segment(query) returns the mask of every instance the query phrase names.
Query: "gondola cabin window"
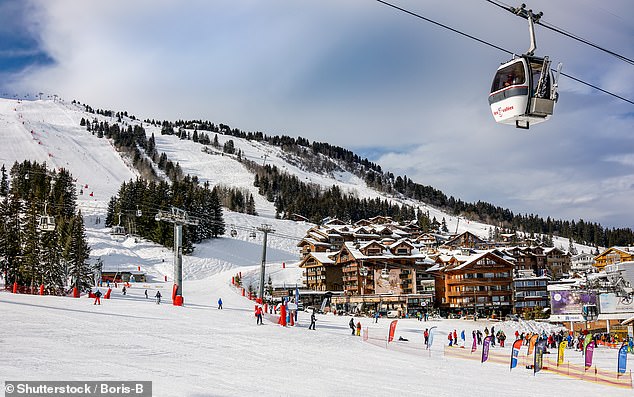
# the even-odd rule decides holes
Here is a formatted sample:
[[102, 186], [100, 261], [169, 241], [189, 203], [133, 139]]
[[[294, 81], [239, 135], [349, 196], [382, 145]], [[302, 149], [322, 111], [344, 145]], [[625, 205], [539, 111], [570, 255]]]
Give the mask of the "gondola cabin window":
[[526, 80], [524, 69], [522, 62], [516, 62], [512, 64], [497, 71], [497, 72], [493, 80], [491, 91], [492, 93], [513, 85], [520, 85], [525, 84]]

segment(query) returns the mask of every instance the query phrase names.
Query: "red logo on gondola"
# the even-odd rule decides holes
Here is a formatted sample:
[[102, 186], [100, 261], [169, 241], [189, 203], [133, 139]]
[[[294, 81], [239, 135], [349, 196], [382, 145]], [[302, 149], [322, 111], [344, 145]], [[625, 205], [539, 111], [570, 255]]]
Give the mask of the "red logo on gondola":
[[504, 108], [499, 107], [494, 113], [494, 115], [501, 117], [503, 116], [503, 113], [514, 109], [514, 106], [508, 106]]

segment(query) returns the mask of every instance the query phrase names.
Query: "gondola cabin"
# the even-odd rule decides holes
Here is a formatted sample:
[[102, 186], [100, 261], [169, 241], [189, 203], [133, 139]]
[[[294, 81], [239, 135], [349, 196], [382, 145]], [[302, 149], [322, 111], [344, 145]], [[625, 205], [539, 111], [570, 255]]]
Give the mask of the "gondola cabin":
[[518, 128], [528, 129], [532, 125], [548, 120], [553, 113], [555, 103], [557, 99], [556, 82], [550, 67], [549, 57], [541, 58], [525, 55], [503, 64], [497, 70], [491, 88], [489, 99], [491, 111], [496, 122], [505, 124], [514, 125]]

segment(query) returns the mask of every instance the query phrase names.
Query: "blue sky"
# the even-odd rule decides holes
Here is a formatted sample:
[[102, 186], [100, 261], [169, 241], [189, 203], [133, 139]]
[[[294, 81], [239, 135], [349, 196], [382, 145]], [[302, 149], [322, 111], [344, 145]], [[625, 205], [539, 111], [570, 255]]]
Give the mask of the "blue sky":
[[[8, 0], [0, 3], [0, 93], [21, 94], [43, 92], [81, 101], [94, 107], [128, 111], [142, 118], [173, 119], [202, 118], [225, 123], [244, 130], [298, 136], [339, 145], [367, 155], [384, 168], [467, 201], [487, 201], [520, 213], [599, 222], [607, 226], [634, 227], [634, 107], [562, 77], [559, 100], [552, 120], [525, 131], [494, 123], [486, 100], [495, 69], [510, 56], [370, 0], [337, 0], [303, 1], [281, 0], [187, 1], [116, 0], [105, 2]], [[564, 0], [556, 2], [533, 0], [527, 6], [544, 13], [543, 20], [634, 59], [634, 3], [629, 0]], [[398, 5], [518, 53], [524, 53], [529, 46], [527, 22], [483, 1], [393, 0]], [[634, 66], [537, 26], [537, 55], [549, 55], [554, 62], [563, 62], [565, 72], [626, 97], [634, 99]]]

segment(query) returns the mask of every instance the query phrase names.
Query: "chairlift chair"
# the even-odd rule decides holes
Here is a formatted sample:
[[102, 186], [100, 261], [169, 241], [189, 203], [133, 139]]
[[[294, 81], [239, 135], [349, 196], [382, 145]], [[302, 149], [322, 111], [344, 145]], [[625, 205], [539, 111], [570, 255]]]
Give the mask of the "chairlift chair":
[[121, 215], [119, 212], [118, 224], [112, 226], [110, 234], [115, 237], [124, 236], [125, 236], [126, 232], [124, 227], [122, 226], [121, 225]]
[[236, 229], [232, 228], [230, 232], [231, 237], [235, 238], [236, 236], [237, 238], [237, 233]]
[[49, 216], [47, 212], [47, 202], [45, 202], [45, 204], [44, 215], [39, 217], [38, 222], [37, 228], [41, 231], [50, 232], [55, 230], [55, 220], [53, 216]]
[[253, 239], [257, 238], [256, 237], [256, 233], [253, 231], [254, 232], [250, 232], [249, 237]]
[[54, 231], [55, 229], [55, 221], [53, 216], [40, 216], [39, 219], [38, 226], [38, 230], [48, 232]]

